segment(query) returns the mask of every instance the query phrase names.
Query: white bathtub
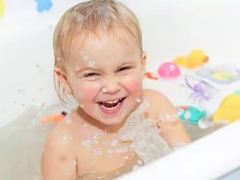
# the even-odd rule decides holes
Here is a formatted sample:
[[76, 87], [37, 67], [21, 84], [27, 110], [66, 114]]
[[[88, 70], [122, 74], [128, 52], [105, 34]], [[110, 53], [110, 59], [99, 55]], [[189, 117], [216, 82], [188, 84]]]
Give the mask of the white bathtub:
[[[17, 2], [14, 0], [6, 0], [6, 8], [5, 15], [0, 20], [0, 80], [1, 84], [0, 93], [1, 102], [0, 107], [1, 116], [0, 127], [15, 119], [29, 106], [33, 106], [40, 107], [43, 103], [51, 105], [59, 101], [54, 90], [52, 74], [53, 63], [52, 40], [53, 28], [62, 13], [69, 7], [81, 1], [73, 0], [54, 0], [52, 9], [48, 12], [40, 13], [36, 12], [36, 2], [24, 0]], [[143, 32], [144, 47], [148, 54], [148, 60], [147, 69], [154, 72], [161, 62], [171, 60], [177, 56], [187, 54], [192, 50], [198, 48], [203, 49], [210, 58], [210, 63], [215, 64], [226, 62], [239, 62], [240, 56], [240, 27], [239, 23], [240, 14], [239, 9], [240, 5], [240, 1], [236, 0], [226, 1], [227, 0], [210, 1], [192, 0], [174, 0], [170, 1], [166, 0], [159, 1], [155, 0], [121, 0], [127, 5], [135, 11], [140, 20]], [[240, 121], [210, 135], [194, 143], [190, 146], [168, 156], [140, 170], [125, 176], [121, 179], [134, 179], [143, 178], [158, 179], [162, 177], [165, 179], [179, 179], [190, 180], [194, 179], [205, 180], [215, 179], [235, 169], [240, 166], [240, 147], [239, 143], [240, 131]], [[170, 94], [167, 94], [174, 104], [182, 104], [186, 99], [176, 98], [175, 92], [171, 92], [162, 85], [150, 83], [154, 87]], [[175, 173], [169, 173], [174, 169]]]

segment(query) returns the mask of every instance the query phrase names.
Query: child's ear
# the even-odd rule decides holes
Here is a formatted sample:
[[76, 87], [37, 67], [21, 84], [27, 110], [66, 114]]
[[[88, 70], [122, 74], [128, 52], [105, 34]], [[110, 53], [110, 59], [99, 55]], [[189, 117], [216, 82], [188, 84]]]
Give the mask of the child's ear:
[[142, 72], [145, 73], [146, 71], [146, 65], [147, 57], [146, 52], [143, 52], [142, 55], [141, 62], [142, 68]]
[[60, 82], [67, 93], [72, 95], [73, 93], [72, 89], [69, 83], [68, 83], [66, 74], [59, 68], [57, 67], [55, 67], [54, 70], [57, 77]]

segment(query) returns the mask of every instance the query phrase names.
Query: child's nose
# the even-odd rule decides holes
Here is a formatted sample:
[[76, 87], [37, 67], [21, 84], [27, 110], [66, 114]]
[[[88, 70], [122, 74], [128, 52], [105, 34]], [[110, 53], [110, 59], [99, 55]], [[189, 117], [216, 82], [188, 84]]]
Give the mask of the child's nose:
[[113, 94], [117, 93], [120, 89], [120, 85], [116, 78], [110, 78], [106, 79], [106, 80], [104, 84], [104, 88], [103, 93]]

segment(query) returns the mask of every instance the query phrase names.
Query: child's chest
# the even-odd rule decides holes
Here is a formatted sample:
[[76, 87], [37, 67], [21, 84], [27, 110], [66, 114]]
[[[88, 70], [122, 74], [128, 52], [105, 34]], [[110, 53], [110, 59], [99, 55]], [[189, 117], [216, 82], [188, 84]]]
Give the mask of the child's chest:
[[90, 179], [96, 179], [101, 177], [107, 179], [113, 178], [130, 171], [137, 167], [142, 166], [143, 162], [139, 158], [139, 157], [135, 152], [130, 142], [126, 143], [120, 142], [117, 140], [113, 140], [111, 141], [100, 141], [90, 145], [89, 147], [89, 142], [83, 142], [83, 148], [79, 151], [77, 159], [79, 163], [77, 167], [78, 167], [78, 175]]

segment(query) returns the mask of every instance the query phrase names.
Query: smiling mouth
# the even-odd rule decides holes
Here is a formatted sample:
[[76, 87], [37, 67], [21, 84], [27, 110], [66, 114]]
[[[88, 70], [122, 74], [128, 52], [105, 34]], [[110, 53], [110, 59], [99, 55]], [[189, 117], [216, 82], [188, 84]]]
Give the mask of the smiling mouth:
[[107, 111], [111, 111], [117, 109], [122, 103], [125, 99], [127, 97], [123, 98], [122, 98], [114, 100], [99, 102], [98, 103], [102, 109], [106, 110]]

